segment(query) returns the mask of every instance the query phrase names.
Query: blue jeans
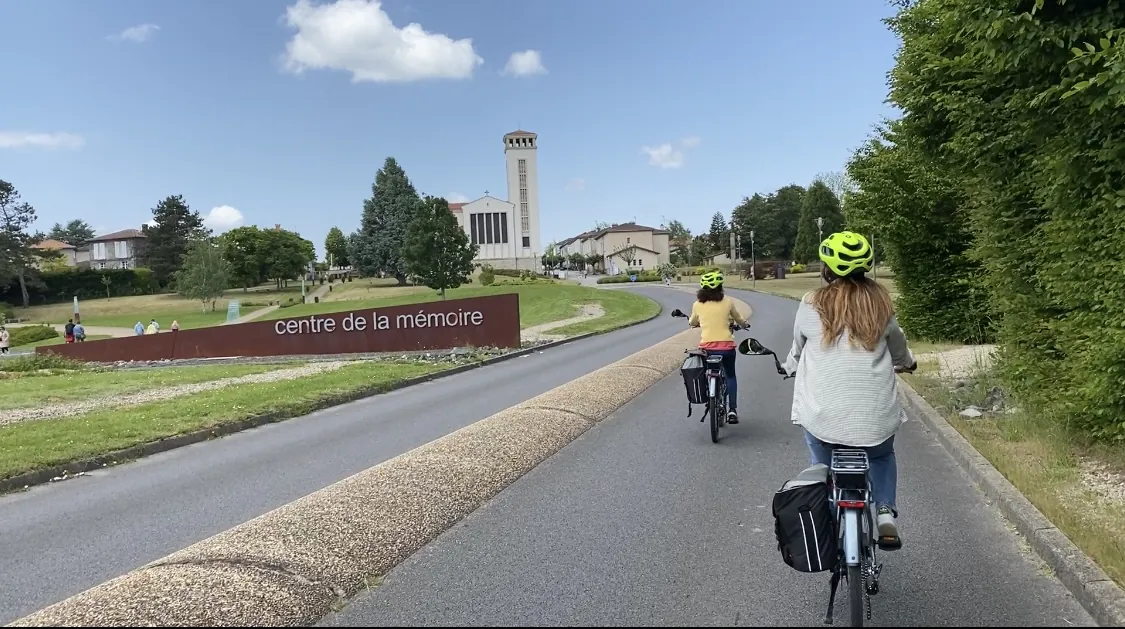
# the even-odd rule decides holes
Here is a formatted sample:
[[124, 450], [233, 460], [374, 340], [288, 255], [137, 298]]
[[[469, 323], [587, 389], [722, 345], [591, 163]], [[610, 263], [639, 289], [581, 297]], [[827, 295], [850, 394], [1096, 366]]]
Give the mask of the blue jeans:
[[715, 355], [722, 356], [723, 360], [722, 364], [725, 373], [728, 403], [728, 409], [736, 412], [738, 403], [735, 364], [737, 354], [735, 349], [728, 350], [705, 350], [708, 355]]
[[[868, 448], [862, 448], [867, 451], [870, 468], [869, 473], [872, 495], [876, 505], [889, 507], [896, 515], [897, 467], [894, 445], [894, 435], [881, 444]], [[805, 437], [810, 453], [811, 465], [819, 464], [830, 465], [832, 450], [837, 447], [820, 440], [805, 430]]]

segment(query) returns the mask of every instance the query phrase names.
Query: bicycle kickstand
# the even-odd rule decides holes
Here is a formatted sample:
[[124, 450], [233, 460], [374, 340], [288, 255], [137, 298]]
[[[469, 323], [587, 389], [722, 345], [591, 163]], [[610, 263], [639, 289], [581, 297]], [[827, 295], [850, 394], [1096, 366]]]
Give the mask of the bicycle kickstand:
[[830, 582], [830, 596], [824, 624], [829, 625], [833, 624], [833, 616], [834, 602], [838, 587], [841, 578], [839, 570], [834, 569]]

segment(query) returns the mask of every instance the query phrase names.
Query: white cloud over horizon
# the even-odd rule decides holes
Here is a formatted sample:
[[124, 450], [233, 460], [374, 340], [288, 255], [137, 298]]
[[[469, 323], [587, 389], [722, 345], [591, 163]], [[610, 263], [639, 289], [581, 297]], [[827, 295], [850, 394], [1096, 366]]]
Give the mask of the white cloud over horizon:
[[285, 23], [296, 32], [287, 43], [283, 57], [284, 70], [300, 75], [307, 70], [337, 70], [351, 73], [353, 82], [404, 82], [439, 79], [467, 79], [484, 60], [475, 52], [471, 37], [455, 40], [445, 34], [426, 32], [419, 23], [410, 23], [400, 28], [394, 25], [378, 0], [339, 0], [324, 4], [314, 4], [308, 0], [299, 0], [286, 8]]
[[125, 30], [108, 38], [114, 41], [127, 41], [135, 43], [142, 43], [151, 39], [160, 28], [157, 24], [145, 23], [124, 29]]
[[446, 198], [447, 202], [452, 203], [466, 203], [470, 201], [468, 197], [462, 193], [454, 192]]
[[678, 143], [678, 147], [670, 143], [664, 143], [654, 147], [646, 145], [642, 147], [641, 152], [649, 156], [649, 164], [664, 169], [672, 169], [681, 167], [685, 160], [685, 151], [696, 148], [700, 145], [701, 141], [698, 136], [687, 136]]
[[525, 51], [512, 53], [502, 71], [502, 75], [518, 77], [528, 77], [538, 75], [547, 74], [547, 70], [542, 62], [541, 53], [536, 50], [529, 49]]
[[212, 208], [203, 218], [204, 225], [213, 230], [216, 234], [220, 234], [243, 225], [244, 221], [244, 215], [237, 209], [228, 205], [221, 205]]
[[0, 131], [0, 149], [25, 148], [56, 149], [76, 150], [85, 145], [84, 137], [75, 134], [60, 132], [48, 133], [24, 131]]

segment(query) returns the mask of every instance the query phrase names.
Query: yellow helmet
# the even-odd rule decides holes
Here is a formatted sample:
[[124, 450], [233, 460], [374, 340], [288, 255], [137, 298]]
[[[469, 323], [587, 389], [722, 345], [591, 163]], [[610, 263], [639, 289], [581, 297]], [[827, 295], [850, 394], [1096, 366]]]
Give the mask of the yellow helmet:
[[844, 231], [831, 234], [820, 244], [819, 257], [835, 275], [843, 277], [859, 272], [871, 271], [874, 256], [872, 247], [863, 235], [848, 231]]
[[700, 284], [701, 288], [708, 288], [713, 289], [721, 287], [724, 281], [724, 278], [721, 272], [716, 271], [703, 274], [700, 279]]

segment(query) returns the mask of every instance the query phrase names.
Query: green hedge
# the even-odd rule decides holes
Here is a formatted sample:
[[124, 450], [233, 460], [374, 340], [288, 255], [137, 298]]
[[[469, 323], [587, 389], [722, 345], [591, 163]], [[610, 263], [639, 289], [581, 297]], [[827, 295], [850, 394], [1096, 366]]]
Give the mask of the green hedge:
[[[28, 282], [29, 301], [31, 305], [65, 302], [76, 296], [80, 299], [92, 299], [107, 297], [107, 288], [102, 279], [109, 278], [109, 294], [113, 297], [151, 294], [160, 289], [151, 271], [147, 269], [139, 269], [114, 269], [104, 270], [82, 269], [70, 269], [54, 272], [42, 272]], [[0, 300], [15, 305], [23, 305], [18, 281], [14, 280], [0, 290]]]
[[[618, 275], [602, 277], [597, 280], [598, 284], [630, 283], [630, 273], [626, 272]], [[654, 271], [644, 271], [636, 274], [637, 276], [636, 282], [653, 282], [662, 281], [662, 278]]]
[[[1125, 441], [1125, 266], [1125, 240], [1118, 236], [1125, 228], [1125, 159], [1120, 148], [1125, 145], [1125, 33], [1109, 30], [1121, 26], [1125, 8], [1121, 2], [1073, 3], [990, 2], [985, 8], [975, 0], [922, 0], [912, 3], [889, 22], [903, 41], [891, 77], [891, 99], [905, 114], [894, 127], [896, 148], [907, 147], [912, 168], [885, 172], [924, 193], [913, 198], [914, 230], [908, 232], [890, 224], [887, 239], [901, 297], [928, 294], [928, 302], [916, 298], [904, 316], [955, 339], [971, 318], [994, 328], [1000, 347], [996, 372], [1020, 405], [1101, 440]], [[923, 218], [939, 232], [924, 238], [918, 225]], [[869, 181], [857, 181], [863, 197], [869, 194]]]
[[9, 328], [9, 343], [11, 347], [16, 347], [48, 339], [57, 338], [61, 335], [54, 327], [42, 325], [29, 325], [31, 326], [13, 327]]

